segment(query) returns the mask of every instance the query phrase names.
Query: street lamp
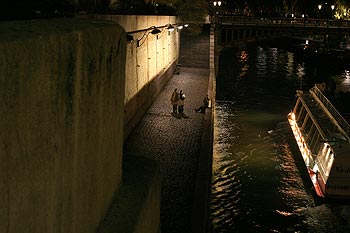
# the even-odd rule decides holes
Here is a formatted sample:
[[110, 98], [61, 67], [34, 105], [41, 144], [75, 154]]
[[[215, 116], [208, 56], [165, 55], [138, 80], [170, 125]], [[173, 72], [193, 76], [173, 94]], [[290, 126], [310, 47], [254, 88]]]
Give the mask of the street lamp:
[[[331, 11], [330, 11], [327, 3], [324, 4], [325, 6], [323, 10], [323, 11], [327, 18], [328, 20], [330, 13], [333, 17], [333, 12], [335, 8], [335, 5], [334, 4], [330, 5], [330, 7]], [[320, 4], [319, 3], [318, 8], [320, 12], [320, 17], [321, 15], [321, 10], [323, 7], [323, 6], [324, 5]]]
[[[139, 47], [145, 42], [147, 37], [148, 37], [149, 33], [154, 34], [152, 35], [157, 35], [161, 33], [161, 29], [160, 31], [156, 26], [152, 26], [152, 27], [147, 28], [149, 29], [143, 30], [145, 31], [141, 38], [137, 40], [137, 47]], [[131, 39], [130, 36], [129, 38]], [[142, 41], [143, 39], [143, 43]]]
[[219, 10], [218, 11], [219, 7], [223, 4], [222, 3], [221, 1], [213, 1], [214, 8], [213, 9], [213, 13], [217, 15], [218, 14], [220, 13], [218, 12]]
[[168, 32], [171, 32], [175, 30], [174, 26], [170, 24], [168, 24], [167, 28]]
[[321, 13], [322, 5], [320, 4], [318, 5], [319, 13], [319, 18], [321, 18]]
[[221, 3], [223, 2], [219, 1], [214, 1], [213, 4], [215, 6], [221, 6]]
[[331, 17], [334, 18], [335, 14], [334, 16], [335, 5], [331, 5]]

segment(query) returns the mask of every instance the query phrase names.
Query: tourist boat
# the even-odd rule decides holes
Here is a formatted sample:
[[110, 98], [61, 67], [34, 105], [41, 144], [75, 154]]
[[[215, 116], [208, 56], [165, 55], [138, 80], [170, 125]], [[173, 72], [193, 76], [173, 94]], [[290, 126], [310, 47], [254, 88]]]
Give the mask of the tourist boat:
[[349, 124], [330, 102], [322, 92], [324, 88], [321, 84], [317, 84], [312, 88], [305, 92], [298, 90], [296, 97], [296, 103], [293, 109], [288, 115], [288, 120], [311, 179], [317, 196], [329, 199], [350, 199], [350, 137], [349, 139], [350, 128]]

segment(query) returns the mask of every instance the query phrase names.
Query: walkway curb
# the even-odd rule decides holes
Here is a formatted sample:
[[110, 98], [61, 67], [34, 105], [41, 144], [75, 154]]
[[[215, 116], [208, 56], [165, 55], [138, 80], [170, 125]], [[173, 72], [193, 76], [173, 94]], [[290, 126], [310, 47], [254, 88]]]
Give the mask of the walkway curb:
[[211, 98], [211, 108], [207, 109], [204, 120], [199, 159], [194, 197], [194, 201], [192, 211], [192, 233], [205, 233], [209, 232], [210, 226], [210, 197], [211, 189], [212, 167], [213, 147], [214, 125], [214, 118], [216, 93], [215, 70], [215, 43], [214, 36], [215, 30], [212, 26], [210, 29], [210, 53], [209, 64], [210, 68], [208, 86], [208, 94]]

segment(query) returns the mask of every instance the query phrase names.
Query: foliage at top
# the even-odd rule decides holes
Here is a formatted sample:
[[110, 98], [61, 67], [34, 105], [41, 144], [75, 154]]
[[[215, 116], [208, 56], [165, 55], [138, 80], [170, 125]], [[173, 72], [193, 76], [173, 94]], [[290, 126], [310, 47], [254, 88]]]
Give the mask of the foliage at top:
[[69, 17], [73, 16], [75, 11], [75, 7], [72, 0], [14, 0], [10, 1], [7, 1], [0, 6], [0, 20], [22, 20], [26, 19], [47, 18], [65, 17]]

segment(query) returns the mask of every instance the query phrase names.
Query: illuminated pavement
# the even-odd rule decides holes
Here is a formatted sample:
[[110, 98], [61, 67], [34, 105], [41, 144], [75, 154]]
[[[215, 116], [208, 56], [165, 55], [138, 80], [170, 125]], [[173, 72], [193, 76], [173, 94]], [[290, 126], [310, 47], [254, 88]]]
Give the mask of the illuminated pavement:
[[[135, 156], [142, 156], [159, 161], [161, 173], [161, 185], [162, 189], [161, 194], [161, 232], [164, 233], [172, 232], [183, 233], [189, 232], [190, 227], [191, 211], [193, 199], [195, 183], [195, 176], [197, 172], [199, 152], [200, 152], [204, 118], [205, 114], [197, 113], [193, 110], [201, 105], [203, 97], [207, 94], [209, 73], [208, 69], [186, 68], [181, 68], [180, 74], [173, 76], [144, 117], [125, 143], [124, 150], [124, 157]], [[179, 90], [183, 90], [186, 96], [184, 115], [172, 115], [172, 106], [169, 101], [171, 94], [176, 87]]]
[[[213, 48], [209, 46], [210, 42], [209, 30], [204, 30], [203, 34], [196, 36], [181, 35], [181, 41], [179, 61], [181, 65], [180, 72], [172, 77], [124, 144], [124, 158], [135, 156], [142, 156], [153, 159], [159, 162], [161, 175], [161, 233], [178, 233], [203, 232], [207, 221], [206, 211], [209, 192], [208, 186], [211, 178], [210, 161], [208, 153], [212, 151], [212, 141], [210, 137], [212, 119], [210, 110], [205, 114], [194, 112], [200, 106], [204, 97], [208, 94], [209, 76], [209, 57]], [[184, 111], [184, 115], [173, 114], [170, 97], [175, 88], [182, 90], [186, 96]]]

